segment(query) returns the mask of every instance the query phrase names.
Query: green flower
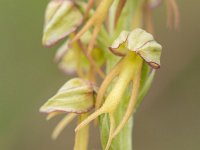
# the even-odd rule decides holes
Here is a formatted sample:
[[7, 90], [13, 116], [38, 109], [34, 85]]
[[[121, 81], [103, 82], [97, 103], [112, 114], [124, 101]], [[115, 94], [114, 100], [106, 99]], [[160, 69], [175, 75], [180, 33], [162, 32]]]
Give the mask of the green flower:
[[48, 113], [48, 114], [54, 112], [71, 112], [80, 114], [81, 113], [87, 112], [93, 108], [94, 104], [95, 97], [96, 93], [96, 89], [94, 85], [88, 81], [82, 80], [84, 79], [75, 78], [70, 80], [60, 88], [58, 92], [43, 105], [40, 109], [41, 112]]
[[[81, 24], [83, 20], [83, 16], [81, 11], [75, 2], [71, 0], [51, 0], [47, 7], [45, 17], [45, 22], [43, 34], [43, 45], [46, 45], [44, 46], [49, 47], [53, 45], [58, 42], [58, 41], [63, 39], [67, 36], [73, 32], [77, 30], [77, 29]], [[84, 4], [82, 3], [78, 3], [82, 5]]]
[[[82, 122], [88, 115], [88, 113], [94, 106], [96, 96], [97, 88], [91, 83], [82, 79], [76, 78], [69, 80], [66, 84], [62, 86], [56, 94], [51, 98], [40, 108], [40, 112], [46, 113], [48, 114], [47, 119], [48, 120], [60, 114], [66, 113], [70, 113], [64, 117], [58, 124], [54, 130], [52, 134], [52, 138], [55, 139], [58, 137], [63, 130], [73, 119], [77, 117], [78, 119], [78, 123]], [[89, 126], [86, 126], [78, 132], [76, 133], [75, 137], [75, 141], [74, 150], [83, 150], [87, 150], [88, 144]]]
[[[117, 54], [120, 53], [124, 55], [118, 63], [110, 72], [106, 77], [101, 86], [98, 93], [96, 101], [96, 111], [92, 114], [80, 124], [78, 126], [75, 131], [78, 131], [87, 124], [94, 119], [103, 114], [108, 114], [110, 121], [110, 129], [108, 141], [105, 150], [108, 150], [111, 144], [112, 140], [124, 127], [134, 111], [136, 110], [137, 103], [137, 99], [138, 95], [141, 96], [139, 93], [141, 80], [142, 76], [143, 60], [145, 60], [151, 67], [155, 68], [159, 68], [160, 65], [161, 45], [157, 43], [154, 39], [152, 35], [141, 29], [136, 29], [130, 32], [123, 31], [119, 36], [113, 43], [110, 49]], [[132, 86], [131, 90], [131, 94], [128, 106], [126, 111], [120, 123], [116, 125], [114, 114], [122, 99], [122, 98], [126, 91], [130, 86]], [[144, 86], [145, 89], [141, 89], [144, 93], [148, 86]], [[108, 94], [105, 94], [108, 89], [110, 89]], [[111, 82], [112, 84], [111, 90], [110, 88]], [[102, 103], [105, 97], [104, 103]]]

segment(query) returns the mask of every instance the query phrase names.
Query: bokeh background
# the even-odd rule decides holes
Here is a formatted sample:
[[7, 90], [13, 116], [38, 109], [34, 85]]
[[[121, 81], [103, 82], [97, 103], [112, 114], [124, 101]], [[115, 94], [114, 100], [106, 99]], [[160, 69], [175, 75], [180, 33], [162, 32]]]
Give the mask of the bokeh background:
[[[41, 46], [41, 40], [43, 21], [43, 15], [48, 0], [43, 0], [39, 1], [35, 0], [0, 0], [0, 150], [72, 150], [74, 139], [73, 131], [75, 123], [66, 128], [57, 141], [52, 141], [50, 137], [52, 131], [57, 122], [60, 118], [47, 122], [44, 115], [38, 112], [40, 106], [51, 96], [52, 96], [63, 83], [69, 78], [59, 71], [53, 61], [55, 48], [50, 49], [46, 49]], [[200, 1], [196, 0], [189, 1], [187, 0], [178, 0], [181, 14], [181, 25], [178, 31], [167, 29], [164, 6], [155, 11], [155, 15], [154, 20], [157, 34], [157, 38], [162, 44], [164, 48], [162, 56], [162, 68], [157, 72], [156, 77], [150, 91], [136, 115], [136, 123], [134, 129], [134, 136], [133, 140], [135, 150], [200, 150], [200, 51], [200, 21], [199, 17], [200, 13]], [[90, 146], [90, 150], [94, 150], [100, 149], [100, 144], [98, 136], [98, 128], [92, 128], [92, 132]]]

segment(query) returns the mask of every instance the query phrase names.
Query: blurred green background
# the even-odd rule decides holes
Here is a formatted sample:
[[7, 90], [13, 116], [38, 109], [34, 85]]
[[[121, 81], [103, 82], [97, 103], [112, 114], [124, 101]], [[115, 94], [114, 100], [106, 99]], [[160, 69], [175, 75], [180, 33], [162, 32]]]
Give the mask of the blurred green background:
[[[68, 78], [59, 71], [53, 61], [55, 49], [46, 49], [41, 46], [41, 39], [43, 23], [43, 15], [48, 0], [36, 1], [38, 0], [0, 0], [0, 150], [72, 150], [74, 140], [74, 136], [73, 132], [74, 124], [66, 128], [64, 132], [57, 141], [52, 141], [50, 137], [52, 130], [59, 119], [55, 119], [47, 122], [44, 115], [38, 112], [39, 108], [49, 97], [53, 95], [56, 91]], [[200, 150], [200, 73], [200, 20], [198, 15], [200, 15], [200, 1], [178, 0], [181, 14], [181, 23], [179, 31], [166, 29], [166, 20], [164, 6], [155, 11], [155, 16], [154, 20], [158, 39], [164, 48], [162, 56], [162, 67], [157, 73], [154, 83], [149, 93], [145, 98], [145, 100], [136, 115], [136, 123], [134, 129], [134, 146], [135, 150]], [[91, 137], [90, 150], [95, 149], [100, 149], [100, 144], [98, 136], [97, 128], [93, 128]]]

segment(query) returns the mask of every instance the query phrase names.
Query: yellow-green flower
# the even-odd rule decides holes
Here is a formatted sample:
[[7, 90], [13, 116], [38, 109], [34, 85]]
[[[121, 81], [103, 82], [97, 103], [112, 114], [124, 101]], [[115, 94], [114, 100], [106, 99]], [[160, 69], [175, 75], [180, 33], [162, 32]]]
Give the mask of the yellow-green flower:
[[[111, 144], [112, 140], [123, 128], [131, 116], [135, 109], [137, 103], [137, 99], [139, 91], [141, 79], [141, 73], [144, 59], [151, 67], [158, 69], [160, 65], [161, 45], [157, 43], [154, 39], [152, 35], [141, 29], [136, 29], [131, 32], [127, 32], [125, 31], [121, 33], [119, 37], [115, 40], [110, 48], [115, 50], [115, 51], [123, 50], [124, 56], [119, 62], [111, 71], [107, 76], [103, 82], [100, 88], [97, 96], [96, 105], [96, 111], [92, 114], [77, 127], [76, 130], [77, 132], [91, 121], [96, 118], [100, 115], [105, 113], [109, 115], [110, 121], [110, 129], [109, 138], [105, 150], [108, 150]], [[120, 123], [116, 126], [115, 122], [114, 114], [119, 104], [120, 103], [125, 92], [128, 88], [132, 82], [132, 90], [131, 95], [127, 109]], [[105, 93], [111, 83], [116, 78], [115, 82], [110, 91], [107, 95]], [[105, 95], [105, 103], [101, 104]], [[120, 48], [121, 45], [124, 48]]]
[[74, 2], [76, 1], [69, 0], [51, 0], [47, 7], [45, 17], [45, 21], [43, 35], [43, 45], [45, 45], [47, 47], [51, 46], [58, 42], [58, 41], [63, 39], [67, 36], [73, 32], [77, 30], [77, 29], [81, 24], [83, 20], [83, 16], [79, 6], [78, 8], [77, 5], [79, 5]]
[[[56, 94], [51, 98], [40, 108], [40, 112], [46, 113], [48, 114], [47, 118], [48, 120], [55, 116], [56, 116], [60, 114], [67, 114], [59, 123], [54, 130], [52, 136], [53, 139], [56, 139], [58, 136], [63, 130], [73, 119], [77, 117], [78, 119], [78, 123], [82, 122], [88, 115], [88, 113], [94, 106], [96, 96], [97, 88], [90, 82], [79, 78], [75, 78], [70, 80], [66, 83], [66, 84], [62, 86]], [[87, 126], [86, 126], [78, 132], [76, 134], [74, 150], [87, 150], [88, 142], [89, 127]]]

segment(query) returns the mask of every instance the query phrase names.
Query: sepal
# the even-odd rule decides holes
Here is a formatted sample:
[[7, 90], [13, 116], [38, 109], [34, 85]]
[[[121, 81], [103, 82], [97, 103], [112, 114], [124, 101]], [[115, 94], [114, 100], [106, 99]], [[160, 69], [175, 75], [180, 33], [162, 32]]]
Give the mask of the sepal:
[[160, 59], [162, 48], [162, 46], [154, 40], [153, 36], [145, 31], [139, 28], [136, 29], [130, 32], [124, 31], [122, 31], [118, 38], [114, 41], [110, 48], [112, 52], [116, 54], [119, 53], [126, 55], [127, 51], [131, 51], [135, 52], [143, 58], [152, 68], [156, 69], [160, 68]]
[[45, 113], [62, 112], [84, 113], [87, 112], [93, 108], [95, 100], [97, 88], [91, 83], [82, 79], [78, 78], [75, 78], [70, 80], [60, 88], [58, 92], [43, 105], [40, 109], [40, 111]]

